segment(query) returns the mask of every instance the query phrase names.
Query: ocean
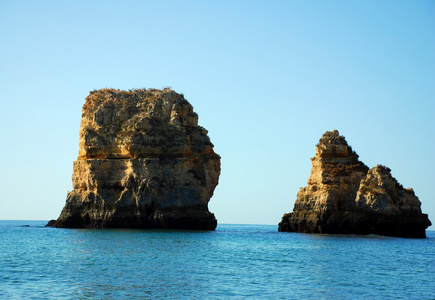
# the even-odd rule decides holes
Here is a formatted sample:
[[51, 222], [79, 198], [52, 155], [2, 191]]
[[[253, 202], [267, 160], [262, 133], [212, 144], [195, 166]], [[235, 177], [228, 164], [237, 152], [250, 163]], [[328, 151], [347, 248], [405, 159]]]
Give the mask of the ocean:
[[59, 229], [45, 227], [46, 221], [0, 221], [0, 299], [435, 299], [435, 231], [427, 231], [428, 239], [409, 239], [378, 236], [334, 235], [316, 235], [277, 232], [277, 226], [261, 225], [239, 225], [219, 224], [216, 231], [146, 230], [109, 229], [105, 230]]

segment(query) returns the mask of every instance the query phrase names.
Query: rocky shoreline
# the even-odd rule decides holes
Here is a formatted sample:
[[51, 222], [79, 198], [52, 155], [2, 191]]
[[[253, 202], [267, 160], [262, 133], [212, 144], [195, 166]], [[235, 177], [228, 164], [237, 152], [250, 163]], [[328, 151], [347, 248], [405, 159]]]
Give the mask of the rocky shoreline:
[[[80, 128], [78, 157], [73, 166], [73, 190], [68, 193], [66, 203], [58, 219], [50, 221], [46, 226], [69, 228], [156, 228], [214, 230], [218, 224], [214, 214], [209, 211], [208, 204], [218, 183], [221, 169], [220, 156], [214, 152], [207, 130], [198, 125], [198, 116], [184, 96], [166, 87], [162, 90], [152, 89], [141, 89], [126, 91], [111, 89], [96, 90], [90, 93], [83, 107]], [[391, 170], [379, 164], [369, 170], [337, 130], [324, 133], [316, 147], [316, 155], [312, 159], [312, 167], [307, 186], [300, 189], [292, 212], [284, 214], [279, 225], [279, 231], [311, 233], [372, 234], [392, 236], [425, 238], [425, 229], [431, 225], [427, 215], [422, 213], [421, 204], [413, 190], [403, 188], [391, 174]]]

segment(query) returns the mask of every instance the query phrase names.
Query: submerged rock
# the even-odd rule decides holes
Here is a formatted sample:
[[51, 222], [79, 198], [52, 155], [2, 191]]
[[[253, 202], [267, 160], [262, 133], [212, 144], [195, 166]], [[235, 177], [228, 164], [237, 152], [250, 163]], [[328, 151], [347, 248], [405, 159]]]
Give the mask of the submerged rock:
[[427, 215], [421, 212], [421, 203], [415, 195], [412, 189], [405, 189], [392, 177], [390, 169], [380, 165], [370, 169], [358, 159], [358, 156], [347, 143], [344, 137], [339, 135], [338, 131], [334, 130], [324, 134], [316, 146], [316, 156], [312, 158], [312, 167], [307, 187], [303, 187], [298, 192], [293, 211], [284, 215], [279, 225], [279, 231], [314, 233], [374, 234], [405, 237], [425, 237], [425, 229], [431, 225]]
[[198, 125], [198, 116], [183, 96], [168, 88], [162, 90], [150, 89], [142, 89], [127, 91], [104, 89], [91, 92], [83, 106], [80, 132], [78, 160], [74, 162], [72, 180], [74, 189], [68, 194], [66, 203], [58, 219], [49, 225], [55, 227], [80, 228], [169, 228], [214, 230], [217, 224], [216, 218], [208, 209], [208, 203], [218, 183], [220, 172], [220, 156], [215, 153], [206, 130]]

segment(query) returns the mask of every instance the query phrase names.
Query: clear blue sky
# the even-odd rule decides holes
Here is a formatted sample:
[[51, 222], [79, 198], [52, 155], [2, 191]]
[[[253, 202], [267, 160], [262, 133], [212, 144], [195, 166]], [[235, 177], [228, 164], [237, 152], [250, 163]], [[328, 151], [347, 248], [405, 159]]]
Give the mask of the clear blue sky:
[[435, 1], [169, 1], [40, 1], [0, 0], [0, 183], [0, 219], [56, 219], [65, 203], [67, 190], [71, 190], [72, 163], [78, 156], [78, 138], [82, 106], [89, 91], [107, 87], [123, 89], [171, 87], [186, 97], [199, 115], [199, 123], [208, 130], [216, 152], [222, 156], [222, 174], [209, 207], [220, 223], [278, 224], [283, 213], [292, 211], [298, 189], [306, 185], [316, 144], [324, 131], [337, 129], [370, 168], [380, 163], [388, 166], [401, 184], [414, 189], [430, 219], [435, 223], [434, 170], [435, 120]]

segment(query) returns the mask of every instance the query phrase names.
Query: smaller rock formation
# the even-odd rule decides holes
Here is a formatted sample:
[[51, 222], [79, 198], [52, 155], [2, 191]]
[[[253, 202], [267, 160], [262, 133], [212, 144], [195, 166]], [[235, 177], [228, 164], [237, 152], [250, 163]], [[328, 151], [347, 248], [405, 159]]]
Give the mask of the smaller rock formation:
[[74, 162], [72, 179], [74, 189], [68, 193], [66, 204], [57, 220], [49, 222], [48, 226], [74, 228], [165, 228], [214, 230], [217, 224], [216, 218], [208, 209], [208, 203], [217, 185], [220, 172], [220, 156], [215, 153], [206, 130], [198, 125], [198, 116], [184, 96], [168, 88], [162, 90], [152, 89], [142, 89], [127, 91], [104, 89], [91, 92], [83, 106], [80, 132], [78, 160]]
[[354, 152], [337, 130], [333, 130], [324, 134], [316, 146], [316, 156], [312, 158], [312, 168], [307, 187], [302, 187], [298, 193], [293, 212], [285, 214], [279, 224], [279, 231], [314, 233], [374, 234], [404, 237], [425, 237], [425, 229], [431, 225], [427, 215], [421, 212], [421, 204], [412, 189], [405, 189], [392, 177], [390, 169], [380, 165], [370, 169], [358, 159], [358, 155]]

